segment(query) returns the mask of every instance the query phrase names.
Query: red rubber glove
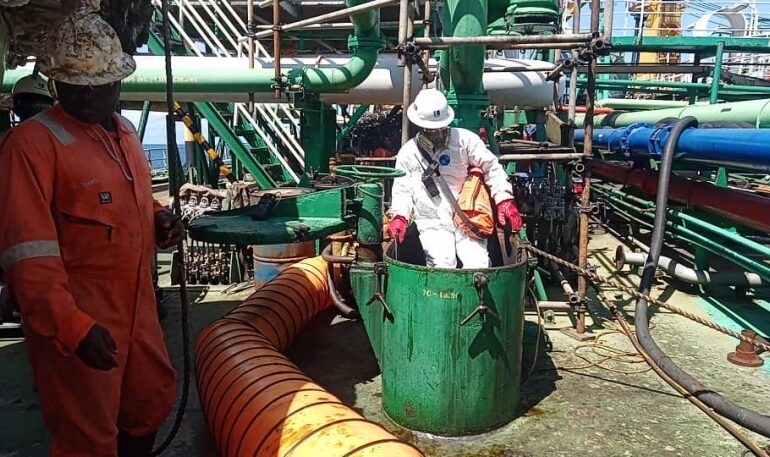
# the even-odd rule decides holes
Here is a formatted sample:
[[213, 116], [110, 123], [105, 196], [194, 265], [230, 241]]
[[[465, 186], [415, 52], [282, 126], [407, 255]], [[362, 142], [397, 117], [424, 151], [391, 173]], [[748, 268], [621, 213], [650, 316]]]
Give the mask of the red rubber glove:
[[389, 236], [395, 239], [398, 243], [402, 243], [405, 237], [407, 225], [407, 221], [404, 217], [399, 215], [393, 218], [388, 224], [387, 231]]
[[497, 207], [498, 223], [502, 226], [510, 225], [512, 232], [518, 232], [522, 226], [522, 220], [518, 210], [513, 200], [506, 200], [498, 203]]

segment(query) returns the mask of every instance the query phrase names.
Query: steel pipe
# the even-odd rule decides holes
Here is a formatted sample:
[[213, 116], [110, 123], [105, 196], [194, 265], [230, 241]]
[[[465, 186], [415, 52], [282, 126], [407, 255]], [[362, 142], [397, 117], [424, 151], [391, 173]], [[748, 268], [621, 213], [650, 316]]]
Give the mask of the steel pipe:
[[[697, 270], [686, 266], [668, 257], [660, 255], [658, 262], [658, 266], [671, 276], [689, 284], [710, 285], [739, 286], [762, 286], [766, 285], [760, 276], [754, 273], [748, 272], [711, 272], [704, 270]], [[624, 250], [620, 245], [616, 251], [615, 259], [615, 266], [619, 271], [625, 265], [640, 266], [644, 265], [647, 255], [646, 253], [637, 253]]]
[[415, 38], [415, 44], [422, 48], [431, 49], [448, 49], [452, 46], [461, 45], [484, 45], [490, 48], [497, 49], [504, 49], [514, 45], [545, 44], [553, 44], [554, 48], [563, 46], [559, 43], [589, 43], [592, 38], [592, 34], [562, 34], [560, 35], [512, 35], [498, 36], [496, 35], [488, 36], [439, 37], [421, 38]]
[[[357, 15], [393, 4], [398, 3], [399, 0], [375, 0], [329, 13], [324, 14], [307, 19], [298, 21], [281, 26], [281, 32], [287, 32], [300, 29], [305, 26], [322, 23], [340, 18]], [[257, 32], [254, 37], [258, 39], [270, 37], [273, 33], [272, 30]]]
[[[274, 92], [274, 96], [277, 100], [281, 98], [282, 90], [281, 56], [281, 43], [280, 4], [280, 0], [273, 0], [273, 36], [274, 76], [275, 81]], [[250, 45], [250, 59], [253, 59], [252, 48]]]
[[[718, 167], [729, 167], [765, 173], [770, 172], [770, 154], [767, 149], [770, 139], [770, 129], [706, 129], [690, 128], [683, 132], [676, 146], [676, 160], [702, 164]], [[575, 131], [575, 143], [586, 142], [589, 135], [599, 148], [621, 152], [630, 157], [661, 159], [663, 146], [670, 135], [670, 125], [657, 127], [649, 124], [641, 124], [622, 128], [594, 130], [592, 136], [588, 129]], [[587, 113], [586, 121], [590, 120]]]
[[505, 163], [506, 162], [540, 161], [571, 161], [580, 159], [586, 156], [582, 153], [545, 153], [543, 154], [505, 154], [498, 157], [498, 161]]
[[[698, 232], [678, 223], [668, 220], [665, 225], [675, 240], [682, 240], [694, 245], [700, 246], [738, 265], [742, 268], [758, 273], [766, 280], [770, 280], [770, 266], [761, 261], [755, 260], [751, 254], [760, 254], [763, 258], [770, 258], [765, 247], [754, 243], [756, 247], [742, 246], [748, 249], [751, 255], [745, 255], [724, 242], [726, 240], [741, 244], [738, 240], [730, 238], [731, 233], [719, 227], [700, 221], [701, 225], [697, 226]], [[648, 211], [655, 205], [640, 208], [626, 200], [632, 200], [632, 196], [619, 197], [601, 186], [595, 185], [595, 191], [604, 197], [605, 201], [613, 211], [646, 227], [651, 228], [654, 215]], [[737, 235], [731, 234], [746, 243], [751, 241]], [[669, 210], [670, 217], [677, 214]]]
[[[248, 102], [248, 92], [254, 92], [256, 103], [275, 103], [272, 87], [274, 75], [272, 59], [256, 58], [256, 69], [249, 71], [247, 58], [173, 57], [175, 95], [178, 102]], [[529, 67], [533, 70], [515, 73], [511, 72], [484, 72], [483, 83], [493, 105], [517, 106], [521, 109], [538, 109], [552, 104], [553, 84], [545, 80], [546, 72], [554, 67], [547, 62], [525, 59], [487, 59], [484, 68]], [[328, 104], [370, 104], [395, 105], [401, 103], [403, 95], [403, 71], [397, 66], [395, 54], [379, 54], [371, 72], [358, 86], [337, 92], [327, 92], [321, 87], [321, 101]], [[136, 56], [138, 71], [122, 81], [121, 101], [164, 101], [165, 80], [162, 57]], [[320, 67], [312, 70], [319, 72], [334, 70], [338, 73], [349, 74], [350, 54], [322, 58]], [[285, 75], [299, 73], [302, 66], [313, 66], [317, 63], [318, 57], [283, 57], [281, 64]], [[34, 64], [30, 63], [24, 67], [6, 71], [2, 84], [2, 92], [9, 93], [17, 79], [32, 73]], [[421, 77], [419, 72], [413, 72], [412, 97], [421, 89]], [[432, 69], [438, 65], [434, 59], [431, 63]], [[435, 87], [435, 81], [428, 86]], [[199, 70], [206, 67], [205, 73]]]
[[655, 123], [662, 119], [669, 118], [681, 118], [687, 116], [694, 116], [700, 124], [708, 122], [746, 122], [757, 128], [770, 127], [770, 98], [749, 101], [711, 105], [691, 105], [675, 108], [636, 112], [632, 113], [615, 113], [611, 115], [601, 115], [594, 117], [597, 125], [617, 127], [627, 126], [637, 123]]
[[[763, 197], [752, 193], [726, 188], [721, 188], [706, 182], [696, 181], [672, 175], [669, 186], [669, 199], [695, 209], [705, 211], [752, 228], [764, 233], [770, 233], [770, 198]], [[653, 196], [658, 192], [657, 185], [658, 173], [654, 171], [630, 167], [604, 161], [596, 161], [592, 162], [593, 172], [603, 177], [641, 191], [644, 195]]]

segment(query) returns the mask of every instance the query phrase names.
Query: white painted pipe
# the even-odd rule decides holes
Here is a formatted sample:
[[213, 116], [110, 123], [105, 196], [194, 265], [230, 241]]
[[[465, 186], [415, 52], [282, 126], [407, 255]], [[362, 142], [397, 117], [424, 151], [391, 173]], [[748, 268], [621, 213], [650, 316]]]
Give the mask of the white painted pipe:
[[[697, 270], [685, 266], [668, 257], [660, 256], [659, 262], [658, 266], [671, 276], [690, 284], [719, 285], [750, 286], [760, 286], [764, 285], [760, 276], [754, 273], [746, 272], [711, 272], [703, 270]], [[647, 253], [641, 253], [631, 252], [619, 249], [616, 253], [616, 265], [621, 267], [625, 264], [637, 266], [644, 265], [647, 257]]]
[[[548, 62], [525, 59], [506, 59], [496, 58], [486, 60], [483, 82], [493, 104], [524, 109], [538, 109], [551, 105], [553, 96], [553, 83], [544, 79], [555, 66]], [[346, 93], [333, 94], [327, 93], [320, 95], [323, 101], [330, 104], [352, 104], [397, 105], [402, 101], [403, 71], [397, 65], [396, 54], [381, 54], [373, 71], [359, 86]], [[199, 69], [204, 73], [207, 68], [228, 69], [248, 69], [248, 58], [172, 57], [173, 68]], [[337, 56], [301, 57], [285, 57], [281, 59], [281, 67], [287, 69], [309, 65], [324, 68], [344, 66], [350, 55]], [[211, 93], [175, 92], [175, 98], [180, 102], [248, 102], [248, 93]], [[164, 93], [149, 93], [135, 92], [122, 94], [122, 101], [164, 101]], [[138, 69], [163, 68], [164, 57], [148, 56], [136, 56]], [[412, 96], [416, 96], [422, 86], [420, 70], [413, 71]], [[255, 103], [276, 103], [272, 93], [255, 93]], [[256, 58], [255, 68], [273, 69], [272, 59]], [[437, 68], [437, 61], [431, 60], [431, 69]], [[560, 90], [565, 86], [562, 80]]]

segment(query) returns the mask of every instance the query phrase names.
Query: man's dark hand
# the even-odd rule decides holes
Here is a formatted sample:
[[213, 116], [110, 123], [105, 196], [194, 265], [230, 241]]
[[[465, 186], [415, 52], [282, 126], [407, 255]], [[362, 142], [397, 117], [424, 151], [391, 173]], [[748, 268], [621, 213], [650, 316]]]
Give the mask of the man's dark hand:
[[81, 341], [74, 353], [88, 366], [95, 369], [107, 371], [118, 366], [115, 356], [117, 352], [116, 344], [109, 332], [106, 328], [98, 324], [94, 324], [89, 331], [85, 338]]
[[164, 249], [176, 245], [184, 238], [185, 234], [184, 226], [181, 220], [170, 211], [164, 210], [156, 213], [155, 215], [156, 243], [159, 248]]

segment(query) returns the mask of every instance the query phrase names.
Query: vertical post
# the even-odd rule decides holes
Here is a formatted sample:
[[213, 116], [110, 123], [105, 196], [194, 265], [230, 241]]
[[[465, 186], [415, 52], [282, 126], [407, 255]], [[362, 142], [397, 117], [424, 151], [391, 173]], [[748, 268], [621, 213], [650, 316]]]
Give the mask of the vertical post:
[[403, 49], [407, 34], [407, 28], [409, 4], [409, 0], [400, 0], [399, 7], [398, 37], [398, 45], [399, 49], [398, 66], [405, 66], [405, 57], [403, 53]]
[[[688, 102], [690, 105], [695, 104], [698, 100], [698, 89], [693, 88], [688, 91]], [[698, 52], [694, 54], [693, 65], [697, 67], [700, 65], [701, 60], [701, 56]], [[690, 77], [691, 83], [695, 83], [699, 82], [700, 77], [694, 73]]]
[[[431, 31], [431, 15], [432, 11], [431, 0], [425, 0], [423, 18], [424, 26], [423, 34], [425, 38], [429, 38]], [[424, 63], [425, 68], [429, 68], [431, 50], [426, 50], [423, 57]], [[423, 75], [423, 88], [427, 88], [429, 81], [429, 75]]]
[[606, 0], [604, 4], [604, 29], [603, 38], [605, 42], [610, 42], [612, 37], [613, 24], [614, 14], [614, 0]]
[[721, 73], [724, 49], [725, 41], [718, 41], [717, 46], [714, 67], [712, 76], [712, 80], [710, 92], [710, 104], [716, 104], [718, 101], [719, 89], [721, 77]]
[[[577, 84], [578, 76], [577, 65], [573, 67], [570, 76], [569, 100], [568, 111], [568, 123], [574, 126], [576, 113], [577, 91]], [[574, 0], [575, 7], [574, 8], [572, 29], [574, 34], [580, 33], [580, 18], [581, 0]], [[571, 54], [572, 56], [573, 62], [578, 63], [578, 56], [577, 51], [573, 49]]]
[[280, 15], [280, 0], [273, 0], [273, 21], [274, 63], [275, 75], [274, 96], [277, 100], [281, 98], [281, 50]]
[[[247, 43], [248, 49], [249, 69], [253, 69], [255, 62], [255, 51], [254, 34], [255, 30], [254, 17], [254, 0], [247, 0], [247, 27], [248, 39]], [[254, 110], [254, 93], [252, 92], [248, 94], [249, 98], [248, 109], [250, 112]]]
[[146, 130], [146, 128], [150, 112], [151, 105], [151, 101], [144, 101], [139, 121], [138, 130], [137, 128], [139, 139], [143, 142]]
[[[593, 55], [589, 64], [587, 75], [586, 100], [586, 113], [584, 123], [585, 135], [584, 148], [583, 152], [586, 157], [590, 157], [593, 153], [593, 122], [596, 90], [597, 58]], [[578, 261], [579, 267], [585, 269], [587, 265], [588, 243], [588, 234], [591, 178], [590, 167], [586, 167], [583, 176], [583, 187], [581, 197]], [[578, 294], [582, 301], [577, 313], [576, 331], [579, 335], [585, 333], [585, 326], [587, 279], [583, 276], [578, 276]], [[598, 33], [600, 0], [591, 0], [591, 33]]]
[[[411, 94], [413, 74], [413, 66], [411, 61], [404, 59], [404, 77], [402, 99], [402, 122], [401, 145], [405, 144], [409, 139], [409, 121], [407, 115], [407, 110], [411, 102]], [[414, 9], [409, 5], [407, 5], [407, 21], [405, 31], [404, 43], [408, 37], [413, 36], [414, 20]], [[399, 27], [399, 32], [402, 30]]]

